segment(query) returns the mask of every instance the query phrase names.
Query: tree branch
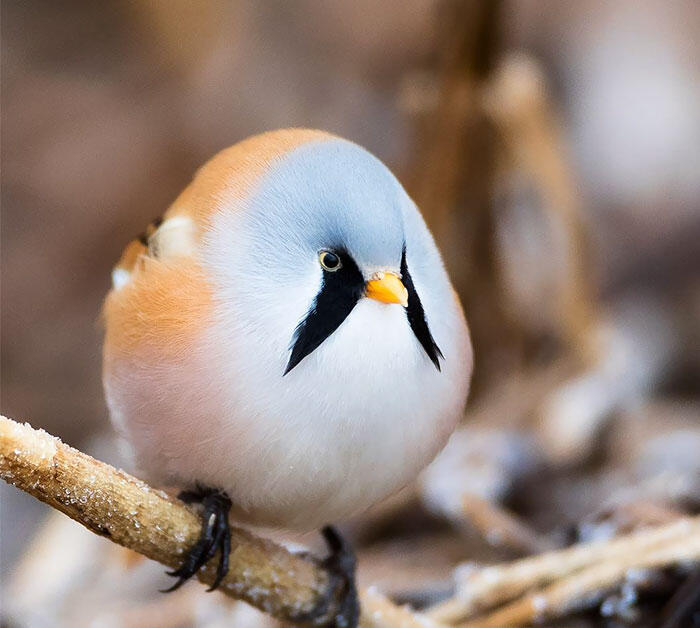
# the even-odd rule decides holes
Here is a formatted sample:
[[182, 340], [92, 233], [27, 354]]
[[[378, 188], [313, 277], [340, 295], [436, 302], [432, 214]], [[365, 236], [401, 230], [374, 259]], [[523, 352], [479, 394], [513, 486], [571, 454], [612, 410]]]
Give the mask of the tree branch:
[[[0, 416], [0, 478], [64, 513], [93, 532], [171, 568], [179, 566], [185, 551], [196, 542], [201, 530], [201, 518], [185, 504], [127, 474], [66, 445], [48, 433]], [[332, 590], [328, 574], [313, 557], [292, 554], [277, 544], [257, 537], [247, 531], [233, 527], [229, 572], [219, 587], [223, 593], [246, 602], [285, 621], [304, 623], [319, 608], [324, 616], [314, 622], [317, 626], [330, 622], [337, 602], [337, 592]], [[198, 573], [198, 578], [208, 585], [214, 581], [215, 569], [208, 566]], [[209, 562], [216, 566], [217, 559]]]

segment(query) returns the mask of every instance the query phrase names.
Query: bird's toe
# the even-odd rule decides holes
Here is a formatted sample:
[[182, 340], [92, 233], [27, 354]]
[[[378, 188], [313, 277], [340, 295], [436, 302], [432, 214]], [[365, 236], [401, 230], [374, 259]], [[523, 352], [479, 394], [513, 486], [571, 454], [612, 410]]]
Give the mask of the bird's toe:
[[220, 554], [215, 580], [208, 590], [213, 591], [218, 587], [228, 571], [228, 562], [231, 545], [231, 537], [228, 517], [231, 506], [231, 502], [227, 495], [219, 491], [198, 486], [195, 490], [183, 491], [178, 497], [187, 503], [199, 503], [203, 506], [202, 528], [199, 539], [186, 554], [181, 566], [177, 569], [165, 573], [178, 579], [174, 584], [162, 592], [170, 592], [176, 590], [190, 578], [215, 555], [218, 549]]

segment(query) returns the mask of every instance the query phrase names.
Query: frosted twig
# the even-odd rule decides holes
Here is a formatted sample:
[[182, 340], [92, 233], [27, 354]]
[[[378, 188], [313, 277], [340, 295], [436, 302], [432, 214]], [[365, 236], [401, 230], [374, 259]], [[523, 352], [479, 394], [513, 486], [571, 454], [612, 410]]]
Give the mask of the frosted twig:
[[502, 607], [482, 618], [460, 624], [460, 628], [499, 628], [503, 626], [515, 627], [564, 616], [572, 612], [589, 608], [598, 602], [607, 591], [624, 580], [630, 570], [659, 568], [682, 562], [700, 561], [700, 517], [693, 522], [685, 520], [687, 534], [641, 552], [632, 552], [588, 567], [564, 578], [539, 591], [534, 591], [519, 599]]
[[[550, 552], [509, 563], [469, 571], [458, 584], [457, 595], [433, 608], [425, 614], [436, 620], [446, 623], [455, 623], [479, 612], [516, 598], [530, 590], [557, 581], [562, 581], [569, 576], [586, 578], [591, 577], [586, 568], [611, 570], [611, 574], [618, 574], [618, 570], [644, 565], [644, 561], [662, 560], [681, 551], [681, 559], [695, 560], [700, 559], [700, 517], [680, 519], [670, 524], [649, 530], [644, 530], [610, 540], [579, 545], [562, 550]], [[529, 596], [512, 604], [527, 604], [531, 602]], [[554, 588], [553, 596], [559, 595], [559, 589]], [[619, 565], [628, 565], [622, 569]]]
[[406, 607], [397, 606], [374, 588], [367, 588], [361, 594], [362, 615], [360, 623], [361, 628], [446, 628], [445, 625], [418, 613], [412, 611]]
[[[178, 567], [186, 550], [194, 545], [200, 533], [201, 525], [200, 517], [183, 503], [125, 473], [68, 446], [48, 433], [0, 416], [0, 477], [67, 515], [93, 532], [172, 568]], [[327, 573], [313, 558], [294, 555], [275, 543], [259, 538], [244, 530], [233, 527], [229, 571], [220, 586], [222, 593], [243, 600], [283, 620], [301, 623], [309, 613], [328, 604], [328, 621], [336, 604], [335, 591], [328, 591], [330, 580]], [[215, 577], [216, 557], [196, 575], [204, 583], [211, 584]]]
[[553, 548], [552, 543], [539, 535], [516, 517], [498, 505], [475, 494], [465, 494], [462, 499], [462, 506], [461, 517], [464, 522], [474, 527], [487, 542], [494, 546], [511, 548], [524, 554], [548, 550]]

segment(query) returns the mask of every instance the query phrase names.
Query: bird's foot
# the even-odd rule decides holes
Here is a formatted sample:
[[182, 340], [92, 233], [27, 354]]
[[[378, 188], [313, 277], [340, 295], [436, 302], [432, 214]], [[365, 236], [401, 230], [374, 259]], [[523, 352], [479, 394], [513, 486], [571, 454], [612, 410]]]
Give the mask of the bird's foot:
[[[333, 526], [326, 526], [321, 530], [329, 550], [329, 555], [322, 561], [322, 565], [330, 575], [329, 595], [337, 600], [333, 612], [333, 616], [328, 624], [329, 628], [356, 628], [358, 624], [360, 611], [358, 596], [355, 582], [356, 562], [355, 556], [351, 546]], [[331, 600], [326, 600], [324, 612], [328, 613], [328, 605]]]
[[333, 526], [327, 526], [322, 529], [322, 533], [330, 551], [329, 556], [322, 562], [337, 583], [340, 591], [340, 600], [335, 617], [335, 628], [357, 628], [360, 610], [355, 580], [356, 564], [355, 556], [351, 546]]
[[231, 548], [231, 536], [228, 517], [232, 504], [228, 496], [220, 490], [198, 487], [194, 490], [181, 492], [177, 497], [188, 504], [197, 503], [201, 504], [203, 509], [201, 536], [194, 545], [187, 553], [181, 566], [176, 570], [167, 572], [168, 575], [178, 578], [174, 585], [163, 592], [170, 592], [176, 590], [213, 557], [218, 549], [220, 553], [215, 580], [207, 591], [212, 591], [217, 588], [227, 573], [229, 566], [229, 556]]

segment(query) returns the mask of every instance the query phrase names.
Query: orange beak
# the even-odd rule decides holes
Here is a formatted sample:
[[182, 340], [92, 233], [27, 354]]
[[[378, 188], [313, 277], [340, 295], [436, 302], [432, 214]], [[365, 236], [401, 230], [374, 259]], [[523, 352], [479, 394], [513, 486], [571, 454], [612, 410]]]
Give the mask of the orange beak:
[[366, 283], [366, 296], [384, 303], [392, 304], [393, 303], [407, 307], [408, 303], [408, 292], [398, 276], [394, 273], [386, 272], [387, 273], [379, 272], [371, 280]]

